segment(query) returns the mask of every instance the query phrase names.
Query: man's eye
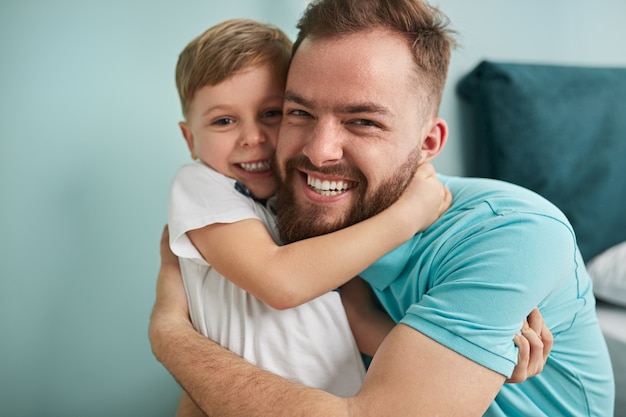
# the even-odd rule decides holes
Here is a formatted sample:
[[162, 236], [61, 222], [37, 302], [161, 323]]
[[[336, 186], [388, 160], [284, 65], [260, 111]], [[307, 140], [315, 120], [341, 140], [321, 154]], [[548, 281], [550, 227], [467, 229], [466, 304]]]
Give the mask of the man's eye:
[[362, 126], [378, 126], [376, 123], [370, 120], [366, 119], [356, 119], [351, 122], [354, 124]]
[[295, 109], [287, 112], [288, 115], [291, 115], [301, 117], [305, 117], [309, 116], [309, 113], [303, 110]]
[[228, 125], [234, 123], [234, 120], [230, 118], [220, 118], [215, 120], [211, 123], [214, 125]]

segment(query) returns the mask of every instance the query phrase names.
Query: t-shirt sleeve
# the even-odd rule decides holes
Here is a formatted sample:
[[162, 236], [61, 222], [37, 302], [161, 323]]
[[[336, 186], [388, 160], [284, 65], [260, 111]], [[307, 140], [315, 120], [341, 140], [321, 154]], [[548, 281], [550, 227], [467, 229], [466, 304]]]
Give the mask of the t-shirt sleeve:
[[517, 361], [517, 349], [512, 342], [514, 334], [521, 329], [523, 319], [552, 292], [577, 292], [576, 284], [571, 282], [574, 273], [576, 253], [575, 239], [570, 229], [558, 220], [545, 216], [515, 212], [492, 217], [491, 224], [483, 224], [481, 229], [472, 232], [471, 238], [459, 240], [434, 267], [433, 275], [438, 277], [419, 302], [410, 306], [401, 321], [468, 358], [506, 376], [510, 375]]
[[202, 263], [206, 263], [200, 254], [188, 238], [186, 232], [204, 227], [214, 223], [231, 223], [251, 218], [259, 218], [254, 208], [255, 203], [235, 190], [234, 185], [235, 181], [218, 173], [207, 167], [198, 163], [192, 163], [183, 166], [177, 173], [171, 186], [168, 208], [168, 224], [170, 235], [170, 247], [177, 256], [192, 259]]

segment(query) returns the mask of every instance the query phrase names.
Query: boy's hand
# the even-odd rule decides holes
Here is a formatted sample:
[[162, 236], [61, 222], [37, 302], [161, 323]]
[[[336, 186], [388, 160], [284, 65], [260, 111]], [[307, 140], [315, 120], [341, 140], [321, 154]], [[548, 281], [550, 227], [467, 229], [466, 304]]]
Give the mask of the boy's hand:
[[434, 167], [428, 161], [420, 165], [406, 189], [398, 201], [407, 211], [407, 216], [416, 220], [415, 227], [415, 232], [423, 231], [437, 220], [450, 206], [452, 202], [452, 196], [448, 188], [441, 183], [437, 177]]
[[539, 310], [535, 308], [529, 315], [523, 324], [521, 334], [517, 334], [514, 339], [515, 344], [519, 347], [518, 356], [518, 362], [510, 378], [505, 381], [507, 383], [515, 383], [524, 382], [525, 380], [538, 374], [542, 371], [553, 345], [553, 335], [545, 324]]

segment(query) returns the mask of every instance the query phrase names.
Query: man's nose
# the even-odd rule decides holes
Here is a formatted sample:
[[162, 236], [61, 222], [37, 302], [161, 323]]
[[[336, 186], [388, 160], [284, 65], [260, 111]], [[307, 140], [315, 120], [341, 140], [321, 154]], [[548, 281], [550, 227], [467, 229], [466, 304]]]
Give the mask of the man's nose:
[[325, 122], [319, 121], [309, 133], [303, 152], [313, 164], [319, 167], [337, 162], [343, 158], [343, 143], [341, 127], [331, 122]]

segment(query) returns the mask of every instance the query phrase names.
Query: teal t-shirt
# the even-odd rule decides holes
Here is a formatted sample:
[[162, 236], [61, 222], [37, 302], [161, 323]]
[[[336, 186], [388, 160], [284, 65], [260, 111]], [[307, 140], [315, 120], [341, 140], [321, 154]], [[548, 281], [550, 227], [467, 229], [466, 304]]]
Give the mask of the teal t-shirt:
[[505, 384], [485, 416], [612, 416], [614, 397], [614, 382], [607, 348], [596, 318], [591, 282], [576, 244], [574, 232], [564, 215], [550, 203], [535, 193], [514, 185], [492, 180], [439, 176], [450, 189], [454, 198], [452, 206], [437, 222], [405, 244], [385, 256], [360, 275], [370, 283], [384, 307], [395, 320], [411, 327], [468, 358], [507, 377], [511, 374], [517, 360], [517, 349], [513, 342], [514, 334], [520, 330], [522, 321], [537, 305], [554, 336], [554, 346], [542, 373], [519, 384]]

